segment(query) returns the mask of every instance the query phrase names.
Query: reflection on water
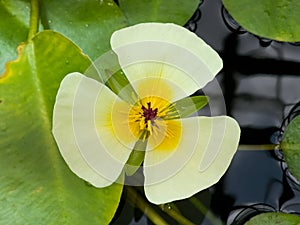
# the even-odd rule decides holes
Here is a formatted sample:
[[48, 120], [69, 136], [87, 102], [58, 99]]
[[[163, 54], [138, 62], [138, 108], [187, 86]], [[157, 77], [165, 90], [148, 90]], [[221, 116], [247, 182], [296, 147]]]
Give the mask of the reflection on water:
[[[201, 9], [202, 16], [198, 24], [197, 34], [203, 38], [214, 48], [218, 50], [224, 61], [224, 68], [220, 74], [223, 86], [228, 114], [236, 118], [239, 122], [242, 128], [241, 144], [253, 145], [272, 144], [278, 135], [273, 134], [280, 134], [280, 126], [292, 107], [300, 100], [300, 63], [299, 46], [286, 43], [280, 43], [256, 37], [244, 31], [228, 14], [221, 5], [221, 1], [205, 1]], [[284, 157], [278, 155], [279, 151], [269, 150], [254, 150], [256, 146], [248, 146], [247, 150], [240, 150], [236, 155], [228, 171], [221, 181], [213, 188], [214, 192], [212, 196], [211, 209], [228, 224], [242, 224], [250, 217], [260, 212], [271, 211], [281, 211], [293, 213], [300, 213], [299, 183], [290, 175], [282, 158]]]
[[[293, 106], [300, 101], [300, 47], [294, 44], [274, 42], [266, 39], [256, 37], [243, 30], [227, 13], [221, 5], [221, 0], [204, 0], [192, 20], [186, 27], [194, 31], [210, 45], [219, 52], [224, 62], [224, 67], [217, 80], [223, 90], [226, 103], [226, 110], [228, 114], [236, 118], [242, 127], [241, 144], [246, 145], [238, 151], [229, 169], [220, 181], [208, 190], [199, 193], [196, 197], [202, 201], [217, 217], [221, 218], [224, 224], [233, 225], [243, 224], [247, 220], [254, 215], [262, 212], [277, 211], [300, 214], [300, 184], [289, 174], [280, 151], [269, 147], [269, 150], [256, 150], [256, 145], [277, 144], [280, 139], [280, 133], [288, 121], [284, 121]], [[211, 220], [204, 219], [190, 204], [181, 200], [178, 204], [187, 216], [192, 221], [196, 224], [207, 225], [212, 224]], [[215, 103], [222, 102], [223, 97], [220, 93], [208, 88], [202, 91], [209, 95]], [[142, 215], [138, 214], [136, 223], [132, 218], [132, 214], [137, 213], [135, 209], [128, 207], [132, 210], [128, 221], [132, 220], [131, 224], [152, 224]], [[223, 107], [215, 104], [214, 112], [224, 113]], [[209, 114], [205, 110], [199, 113], [203, 115]], [[170, 220], [166, 220], [171, 224], [177, 224]], [[114, 224], [123, 224], [119, 221]]]

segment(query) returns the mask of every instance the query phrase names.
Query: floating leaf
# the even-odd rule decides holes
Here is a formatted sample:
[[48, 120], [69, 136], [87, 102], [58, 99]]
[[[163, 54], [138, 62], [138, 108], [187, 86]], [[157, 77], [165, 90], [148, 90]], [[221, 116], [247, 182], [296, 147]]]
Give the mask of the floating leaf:
[[243, 28], [256, 35], [266, 38], [273, 39], [278, 41], [295, 42], [300, 42], [300, 23], [299, 25], [300, 15], [299, 13], [300, 9], [300, 1], [296, 0], [266, 0], [262, 1], [244, 0], [223, 0], [223, 4], [230, 14]]
[[17, 52], [16, 48], [22, 41], [26, 40], [29, 28], [29, 15], [30, 7], [29, 3], [21, 0], [10, 1], [4, 0], [6, 1], [0, 1], [0, 61], [0, 74], [2, 74], [4, 70], [4, 66], [6, 62], [15, 59], [17, 56]]
[[126, 19], [120, 10], [113, 0], [103, 0], [99, 1], [91, 0], [63, 1], [44, 0], [42, 2], [41, 13], [42, 23], [46, 29], [51, 29], [59, 32], [66, 36], [82, 48], [85, 53], [93, 60], [94, 60], [102, 54], [110, 49], [110, 39], [112, 32], [127, 25]]
[[67, 39], [61, 35], [52, 31], [43, 31], [34, 37], [30, 42], [19, 47], [19, 56], [17, 60], [8, 64], [7, 71], [0, 79], [0, 187], [0, 224], [10, 225], [37, 224], [41, 225], [56, 224], [72, 225], [77, 224], [108, 224], [115, 212], [122, 192], [122, 185], [116, 184], [104, 189], [97, 189], [89, 185], [72, 173], [62, 158], [51, 134], [52, 111], [57, 90], [62, 79], [67, 73], [75, 71], [83, 72], [91, 63], [89, 59], [81, 53], [80, 49]]
[[300, 223], [300, 217], [292, 214], [281, 213], [277, 212], [272, 212], [268, 213], [263, 213], [256, 216], [252, 218], [247, 222], [246, 221], [245, 225], [289, 225], [299, 225]]
[[285, 159], [288, 165], [288, 167], [292, 174], [300, 181], [300, 116], [296, 116], [290, 123], [284, 133], [283, 138], [281, 145]]
[[201, 2], [198, 0], [191, 0], [187, 1], [175, 0], [154, 0], [156, 1], [142, 0], [137, 1], [135, 0], [119, 0], [120, 6], [123, 12], [126, 16], [130, 25], [145, 22], [169, 22], [178, 24], [183, 25], [188, 22], [188, 21], [196, 10], [198, 5]]

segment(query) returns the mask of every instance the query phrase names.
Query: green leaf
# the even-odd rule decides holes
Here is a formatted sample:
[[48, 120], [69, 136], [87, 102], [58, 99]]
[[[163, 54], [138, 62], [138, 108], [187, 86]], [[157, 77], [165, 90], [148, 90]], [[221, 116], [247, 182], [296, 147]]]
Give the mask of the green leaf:
[[16, 52], [17, 47], [21, 42], [26, 40], [29, 28], [29, 16], [30, 6], [28, 2], [23, 1], [19, 0], [12, 1], [6, 0], [2, 0], [4, 1], [0, 1], [0, 59], [0, 74], [2, 74], [4, 70], [4, 66], [6, 62], [15, 59], [17, 56], [17, 50]]
[[282, 142], [281, 143], [281, 147], [283, 151], [284, 157], [291, 173], [296, 177], [299, 182], [300, 180], [300, 116], [296, 116], [290, 123], [284, 133]]
[[179, 25], [183, 25], [188, 22], [188, 21], [196, 10], [200, 0], [190, 0], [186, 1], [178, 0], [151, 0], [153, 1], [145, 0], [138, 0], [140, 1], [132, 0], [119, 0], [120, 7], [123, 12], [126, 16], [128, 20], [129, 24], [133, 25], [134, 24], [146, 22], [166, 22], [175, 23]]
[[97, 189], [89, 185], [72, 173], [62, 158], [51, 133], [52, 111], [57, 90], [61, 81], [66, 74], [74, 71], [83, 72], [91, 63], [89, 59], [81, 53], [80, 49], [67, 39], [61, 35], [52, 31], [43, 31], [34, 37], [30, 42], [19, 47], [19, 56], [16, 61], [9, 63], [7, 71], [0, 79], [0, 190], [0, 224], [12, 225], [35, 224], [43, 225], [56, 224], [72, 225], [77, 224], [89, 225], [98, 224], [108, 224], [114, 215], [122, 192], [122, 185], [115, 184], [107, 188]]
[[244, 0], [222, 0], [225, 7], [233, 18], [245, 29], [254, 34], [262, 37], [271, 39], [279, 41], [294, 42], [300, 42], [300, 22], [299, 24], [300, 16], [299, 12], [300, 10], [300, 0], [266, 0], [262, 1]]
[[42, 23], [46, 29], [51, 29], [59, 32], [66, 36], [82, 48], [85, 53], [93, 60], [95, 59], [110, 49], [110, 39], [112, 32], [127, 25], [126, 19], [118, 7], [113, 0], [100, 0], [102, 1], [90, 0], [64, 1], [56, 0], [42, 0], [41, 3], [41, 13]]
[[268, 213], [263, 213], [256, 216], [252, 218], [247, 222], [246, 221], [245, 225], [289, 225], [299, 225], [300, 223], [300, 217], [292, 214], [289, 214], [277, 212], [272, 212]]
[[172, 104], [174, 107], [176, 111], [175, 110], [175, 115], [170, 115], [172, 120], [173, 119], [180, 118], [184, 118], [189, 116], [196, 112], [205, 106], [208, 102], [208, 97], [206, 96], [191, 96], [193, 97], [188, 97], [181, 99], [177, 101]]

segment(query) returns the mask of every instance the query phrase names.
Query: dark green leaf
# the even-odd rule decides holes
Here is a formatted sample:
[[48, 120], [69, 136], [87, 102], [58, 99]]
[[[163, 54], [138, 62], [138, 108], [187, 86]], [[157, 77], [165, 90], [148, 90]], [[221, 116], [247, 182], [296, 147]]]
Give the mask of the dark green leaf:
[[30, 7], [29, 2], [18, 0], [10, 1], [6, 0], [4, 1], [0, 1], [0, 61], [0, 75], [4, 70], [4, 66], [6, 62], [15, 59], [17, 56], [17, 47], [21, 42], [26, 41], [29, 28], [29, 15]]
[[95, 59], [110, 49], [110, 39], [112, 32], [127, 25], [126, 19], [118, 7], [113, 0], [103, 0], [99, 1], [93, 0], [79, 0], [75, 1], [43, 0], [41, 10], [42, 23], [46, 29], [51, 29], [59, 32], [71, 39], [74, 42], [93, 60]]
[[198, 0], [190, 0], [186, 1], [176, 0], [151, 0], [153, 1], [145, 0], [138, 0], [140, 1], [132, 0], [119, 0], [120, 6], [121, 9], [126, 16], [128, 20], [131, 25], [144, 22], [166, 22], [175, 23], [180, 25], [184, 25], [191, 18], [193, 14], [196, 10], [198, 5], [201, 2]]
[[261, 1], [245, 0], [222, 0], [225, 7], [233, 18], [245, 29], [254, 34], [262, 37], [276, 40], [280, 41], [293, 42], [300, 42], [300, 22], [299, 24], [300, 16], [299, 12], [300, 10], [300, 0], [265, 0]]

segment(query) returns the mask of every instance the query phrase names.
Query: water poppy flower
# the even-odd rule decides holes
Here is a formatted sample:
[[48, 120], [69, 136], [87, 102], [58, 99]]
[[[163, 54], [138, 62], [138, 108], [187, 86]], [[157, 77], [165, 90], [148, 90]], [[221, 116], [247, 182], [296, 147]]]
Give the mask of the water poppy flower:
[[176, 102], [192, 94], [212, 80], [222, 67], [222, 61], [216, 52], [201, 39], [191, 32], [182, 27], [172, 24], [150, 23], [144, 23], [121, 29], [112, 34], [111, 41], [112, 50], [117, 54], [119, 64], [129, 81], [134, 91], [130, 100], [122, 99], [104, 84], [79, 73], [68, 74], [63, 80], [58, 91], [53, 116], [53, 133], [59, 149], [65, 161], [73, 172], [96, 187], [102, 187], [109, 186], [119, 178], [129, 157], [138, 141], [146, 142], [145, 156], [143, 161], [144, 185], [145, 194], [149, 201], [158, 204], [186, 198], [216, 183], [226, 171], [237, 149], [240, 135], [240, 128], [235, 120], [227, 116], [207, 117], [199, 116], [180, 118], [180, 109], [176, 107]]

